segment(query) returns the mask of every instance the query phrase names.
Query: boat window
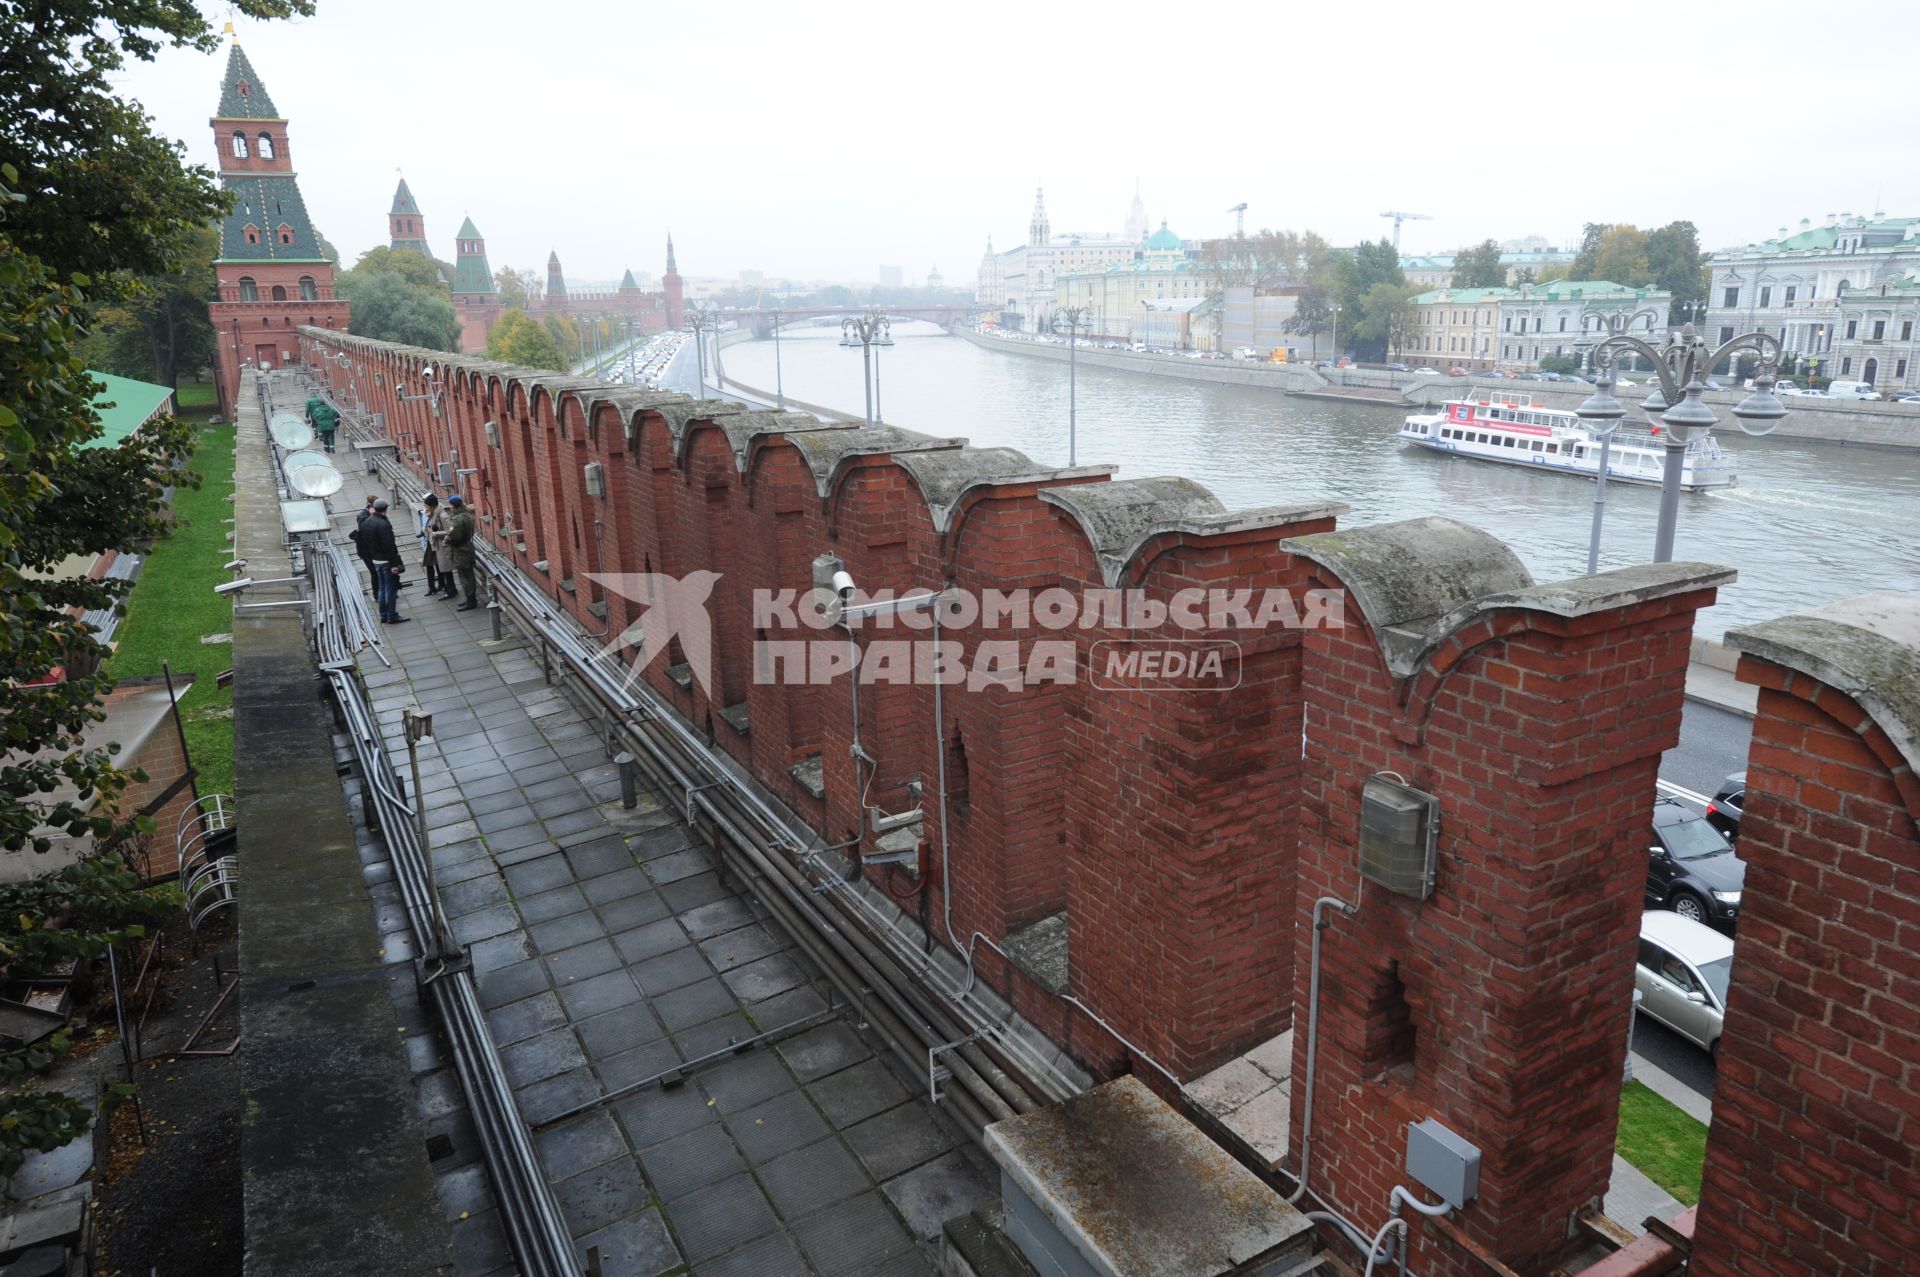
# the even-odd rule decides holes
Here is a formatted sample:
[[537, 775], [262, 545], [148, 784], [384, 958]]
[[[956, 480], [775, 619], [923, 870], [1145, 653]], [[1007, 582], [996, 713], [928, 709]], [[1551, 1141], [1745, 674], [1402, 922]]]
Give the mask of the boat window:
[[1546, 453], [1551, 454], [1558, 454], [1558, 444], [1550, 442], [1544, 445]]
[[1585, 446], [1576, 445], [1574, 449], [1574, 454], [1576, 459], [1583, 459], [1586, 453]]
[[1542, 441], [1534, 440], [1531, 445], [1531, 449], [1536, 452], [1542, 451], [1543, 447]]

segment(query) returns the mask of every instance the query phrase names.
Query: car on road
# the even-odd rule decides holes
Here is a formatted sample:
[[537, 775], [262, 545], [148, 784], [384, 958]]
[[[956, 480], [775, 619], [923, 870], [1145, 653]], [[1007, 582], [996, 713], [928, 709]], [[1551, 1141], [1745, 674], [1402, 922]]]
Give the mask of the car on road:
[[1867, 401], [1879, 401], [1881, 397], [1870, 382], [1854, 380], [1836, 380], [1829, 383], [1826, 397]]
[[1664, 909], [1731, 933], [1735, 928], [1741, 905], [1745, 866], [1723, 834], [1705, 816], [1677, 798], [1661, 797], [1654, 803], [1645, 894], [1647, 908]]
[[1513, 379], [1514, 373], [1499, 369], [1490, 369], [1484, 371], [1478, 375], [1490, 378], [1499, 379]]
[[1383, 370], [1391, 372], [1406, 373], [1410, 371], [1409, 367], [1403, 363], [1394, 362], [1383, 365]]
[[1716, 1061], [1722, 1034], [1734, 947], [1732, 939], [1709, 927], [1665, 911], [1649, 911], [1642, 916], [1634, 985], [1641, 995], [1639, 1011], [1699, 1045]]
[[1543, 374], [1535, 372], [1523, 372], [1515, 375], [1515, 379], [1519, 380], [1538, 381], [1547, 380], [1547, 377]]
[[1706, 820], [1724, 835], [1730, 844], [1736, 844], [1745, 801], [1746, 773], [1742, 771], [1727, 776], [1705, 809]]
[[1454, 377], [1466, 377], [1471, 375], [1466, 368], [1456, 366], [1448, 369], [1447, 375]]
[[1440, 376], [1441, 374], [1435, 369], [1424, 366], [1413, 370], [1413, 375], [1418, 376]]
[[1912, 389], [1904, 389], [1891, 392], [1888, 397], [1891, 402], [1907, 402], [1920, 401], [1920, 390]]

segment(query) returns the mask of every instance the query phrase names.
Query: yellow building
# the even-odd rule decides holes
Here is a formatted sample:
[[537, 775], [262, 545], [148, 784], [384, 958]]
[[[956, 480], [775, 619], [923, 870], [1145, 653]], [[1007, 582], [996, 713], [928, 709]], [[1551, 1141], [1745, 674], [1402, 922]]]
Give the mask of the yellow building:
[[1202, 268], [1190, 258], [1181, 239], [1164, 224], [1148, 238], [1142, 251], [1132, 260], [1091, 265], [1083, 270], [1061, 271], [1055, 278], [1054, 309], [1073, 306], [1086, 308], [1092, 338], [1112, 340], [1133, 340], [1142, 329], [1148, 303], [1171, 303], [1203, 300], [1221, 291], [1219, 273]]
[[1440, 289], [1417, 294], [1412, 300], [1412, 314], [1405, 343], [1395, 354], [1403, 360], [1430, 365], [1444, 372], [1450, 367], [1462, 367], [1474, 372], [1492, 368], [1499, 357], [1500, 302], [1520, 295], [1516, 288], [1484, 288]]

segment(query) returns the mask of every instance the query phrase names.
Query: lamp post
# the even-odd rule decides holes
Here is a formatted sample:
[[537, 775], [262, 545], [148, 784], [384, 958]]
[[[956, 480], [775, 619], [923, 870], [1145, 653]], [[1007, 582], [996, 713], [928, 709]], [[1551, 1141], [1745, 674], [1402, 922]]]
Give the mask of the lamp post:
[[780, 311], [775, 309], [772, 320], [776, 362], [776, 396], [778, 409], [784, 410], [784, 397], [780, 339]]
[[[1590, 433], [1599, 439], [1600, 444], [1587, 563], [1587, 575], [1596, 575], [1605, 511], [1606, 487], [1609, 479], [1611, 442], [1620, 420], [1619, 416], [1601, 417], [1586, 417], [1582, 414]], [[1590, 373], [1600, 373], [1598, 342], [1630, 331], [1636, 321], [1644, 316], [1649, 320], [1649, 331], [1660, 318], [1657, 309], [1646, 307], [1629, 314], [1621, 312], [1606, 314], [1589, 311], [1582, 314], [1582, 335], [1576, 344], [1588, 345], [1587, 368]], [[1611, 354], [1605, 357], [1608, 370], [1605, 375], [1611, 379]]]
[[1661, 351], [1625, 332], [1610, 336], [1595, 346], [1594, 355], [1601, 372], [1593, 395], [1575, 411], [1588, 424], [1618, 422], [1626, 413], [1614, 394], [1613, 362], [1617, 354], [1636, 353], [1651, 361], [1660, 386], [1640, 405], [1650, 416], [1657, 412], [1664, 426], [1665, 464], [1653, 562], [1671, 562], [1685, 456], [1692, 442], [1705, 439], [1719, 419], [1703, 401], [1704, 379], [1719, 362], [1739, 350], [1754, 350], [1761, 360], [1752, 393], [1732, 410], [1742, 432], [1756, 436], [1769, 434], [1788, 411], [1772, 391], [1781, 344], [1769, 334], [1755, 332], [1736, 337], [1712, 351], [1689, 322]]
[[698, 398], [705, 399], [706, 382], [704, 334], [712, 328], [715, 322], [714, 317], [704, 308], [689, 304], [685, 309], [685, 322], [694, 333], [699, 381]]
[[842, 323], [843, 335], [840, 345], [846, 349], [860, 348], [863, 354], [863, 386], [866, 396], [866, 423], [869, 427], [876, 423], [876, 389], [873, 365], [873, 348], [891, 346], [890, 321], [883, 311], [877, 308], [871, 308], [859, 316], [845, 318]]
[[1338, 332], [1338, 314], [1340, 310], [1340, 303], [1332, 302], [1329, 306], [1331, 322], [1331, 357], [1336, 368], [1340, 366], [1340, 355], [1337, 336]]
[[1077, 336], [1088, 323], [1088, 308], [1084, 306], [1068, 306], [1056, 310], [1052, 316], [1050, 326], [1055, 334], [1066, 334], [1069, 346], [1069, 466], [1076, 465], [1077, 458]]

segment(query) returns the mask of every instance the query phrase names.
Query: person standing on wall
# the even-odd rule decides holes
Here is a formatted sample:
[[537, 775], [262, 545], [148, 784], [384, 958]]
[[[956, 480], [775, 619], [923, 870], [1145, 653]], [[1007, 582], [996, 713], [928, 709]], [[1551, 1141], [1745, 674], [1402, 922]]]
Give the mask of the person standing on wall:
[[449, 599], [457, 597], [445, 541], [450, 529], [449, 519], [440, 508], [438, 494], [428, 493], [417, 515], [417, 533], [422, 552], [422, 565], [426, 575], [428, 597], [438, 593]]
[[368, 551], [368, 542], [365, 535], [366, 525], [374, 513], [377, 497], [373, 494], [368, 494], [363, 509], [356, 515], [356, 529], [348, 535], [355, 544], [356, 552], [368, 569], [371, 587], [377, 599], [379, 592], [378, 575], [372, 564]]
[[335, 450], [335, 436], [339, 414], [329, 401], [316, 391], [308, 397], [305, 407], [306, 418], [320, 436], [325, 452], [332, 454]]
[[455, 611], [472, 610], [478, 606], [475, 570], [475, 519], [460, 495], [454, 494], [448, 499], [451, 510], [450, 524], [445, 543], [465, 599]]
[[362, 555], [367, 559], [375, 580], [375, 597], [382, 623], [393, 624], [407, 621], [397, 613], [397, 592], [402, 566], [393, 528], [387, 514], [389, 503], [384, 499], [377, 499], [370, 514], [361, 525], [359, 541]]

